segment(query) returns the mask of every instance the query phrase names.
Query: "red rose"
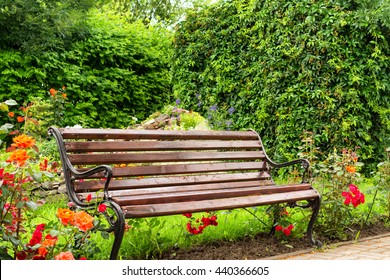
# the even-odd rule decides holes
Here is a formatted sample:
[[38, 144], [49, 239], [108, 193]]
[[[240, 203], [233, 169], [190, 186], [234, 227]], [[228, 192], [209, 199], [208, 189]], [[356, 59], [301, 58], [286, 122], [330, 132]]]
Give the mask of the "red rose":
[[98, 211], [102, 213], [104, 213], [106, 211], [107, 207], [105, 204], [100, 204], [98, 207]]
[[276, 231], [282, 231], [283, 229], [284, 228], [280, 225], [277, 225], [275, 228]]

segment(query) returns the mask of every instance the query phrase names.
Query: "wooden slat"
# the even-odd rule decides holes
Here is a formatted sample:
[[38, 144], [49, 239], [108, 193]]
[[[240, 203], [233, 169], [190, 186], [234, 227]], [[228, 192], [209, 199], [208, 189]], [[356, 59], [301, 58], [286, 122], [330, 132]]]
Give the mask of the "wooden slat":
[[72, 154], [68, 155], [70, 162], [74, 165], [108, 164], [134, 163], [163, 162], [174, 162], [197, 161], [207, 161], [230, 160], [255, 160], [259, 159], [263, 160], [265, 157], [263, 151], [240, 151], [236, 152], [176, 152], [136, 153], [92, 154]]
[[[270, 174], [265, 171], [261, 172], [254, 172], [244, 173], [201, 175], [179, 176], [157, 177], [114, 180], [110, 181], [110, 190], [145, 188], [151, 188], [173, 186], [182, 186], [196, 184], [219, 183], [249, 181], [254, 180], [259, 181], [270, 180]], [[101, 190], [104, 186], [105, 180], [94, 180], [92, 181], [75, 181], [75, 192], [82, 192], [89, 191], [92, 192]]]
[[170, 187], [155, 189], [134, 190], [124, 191], [115, 191], [110, 193], [112, 198], [120, 205], [125, 206], [130, 205], [151, 204], [168, 203], [190, 201], [195, 201], [233, 197], [238, 197], [254, 195], [262, 195], [276, 193], [281, 193], [312, 189], [309, 184], [277, 186], [260, 186], [258, 182], [242, 182], [238, 184], [220, 184], [198, 185], [183, 187]]
[[202, 150], [225, 149], [261, 149], [261, 145], [259, 141], [220, 141], [218, 140], [202, 141], [187, 140], [189, 141], [94, 141], [72, 142], [65, 142], [65, 146], [68, 152], [97, 152], [120, 151], [152, 151], [175, 150]]
[[149, 139], [172, 140], [193, 140], [197, 139], [212, 140], [258, 140], [258, 137], [256, 133], [252, 131], [208, 131], [192, 130], [186, 131], [164, 130], [143, 130], [121, 129], [90, 129], [86, 128], [82, 129], [72, 128], [61, 128], [60, 131], [64, 139], [124, 139], [128, 140], [135, 139]]
[[274, 194], [239, 197], [205, 200], [193, 202], [183, 202], [160, 204], [143, 205], [123, 206], [122, 208], [124, 211], [126, 218], [145, 217], [161, 216], [165, 215], [180, 214], [190, 212], [194, 213], [199, 212], [222, 210], [250, 207], [297, 201], [314, 199], [319, 196], [318, 192], [313, 189], [308, 190]]
[[[113, 167], [113, 177], [122, 177], [163, 175], [186, 174], [202, 173], [221, 172], [225, 172], [251, 170], [256, 170], [263, 171], [268, 170], [265, 162], [228, 162], [224, 163], [182, 164], [161, 165], [145, 166], [121, 167]], [[97, 173], [89, 178], [100, 178], [104, 177], [103, 173]], [[88, 169], [80, 168], [79, 171], [85, 171]]]

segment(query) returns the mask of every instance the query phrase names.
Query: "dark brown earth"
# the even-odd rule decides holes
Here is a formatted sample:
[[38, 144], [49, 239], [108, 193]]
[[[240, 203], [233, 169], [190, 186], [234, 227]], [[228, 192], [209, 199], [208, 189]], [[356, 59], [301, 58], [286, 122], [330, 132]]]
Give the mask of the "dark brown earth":
[[[290, 238], [287, 242], [265, 233], [261, 233], [253, 237], [246, 237], [241, 240], [231, 241], [222, 241], [210, 244], [199, 246], [186, 250], [173, 250], [167, 253], [163, 257], [163, 259], [180, 260], [234, 260], [257, 259], [268, 258], [283, 254], [314, 248], [314, 247], [310, 245], [307, 238]], [[363, 228], [360, 234], [360, 238], [372, 237], [383, 234], [390, 233], [390, 227], [386, 227], [383, 222], [378, 222], [378, 223], [369, 227]], [[319, 237], [319, 239], [325, 247], [345, 240], [323, 238]], [[349, 236], [347, 240], [354, 240], [356, 236], [357, 231], [351, 228], [348, 232]]]

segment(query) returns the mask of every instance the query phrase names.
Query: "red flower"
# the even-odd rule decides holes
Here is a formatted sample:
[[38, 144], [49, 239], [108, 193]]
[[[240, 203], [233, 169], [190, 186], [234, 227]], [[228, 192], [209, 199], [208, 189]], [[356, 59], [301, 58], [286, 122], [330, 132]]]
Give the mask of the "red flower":
[[105, 204], [100, 204], [98, 207], [98, 211], [102, 213], [104, 213], [106, 211], [107, 207]]
[[192, 213], [184, 213], [186, 214], [181, 214], [184, 216], [188, 218], [191, 218], [192, 217]]
[[16, 253], [16, 259], [19, 260], [25, 260], [27, 257], [27, 253], [24, 251], [20, 251]]
[[28, 245], [31, 246], [33, 246], [40, 243], [42, 240], [42, 232], [39, 230], [35, 230], [31, 239], [30, 240]]
[[276, 231], [282, 231], [283, 229], [284, 228], [280, 225], [277, 225], [275, 228]]
[[86, 201], [89, 202], [90, 202], [92, 198], [92, 194], [88, 194], [87, 198], [86, 196]]
[[350, 192], [342, 192], [342, 196], [345, 197], [344, 204], [347, 206], [352, 203], [353, 207], [355, 207], [355, 208], [359, 205], [364, 203], [365, 202], [365, 198], [364, 194], [359, 191], [358, 187], [352, 184], [349, 185]]
[[350, 184], [349, 187], [351, 193], [355, 195], [358, 193], [359, 193], [359, 191], [356, 185]]
[[285, 235], [286, 236], [287, 236], [291, 235], [291, 230], [287, 229], [289, 228], [285, 228], [284, 227], [283, 232]]

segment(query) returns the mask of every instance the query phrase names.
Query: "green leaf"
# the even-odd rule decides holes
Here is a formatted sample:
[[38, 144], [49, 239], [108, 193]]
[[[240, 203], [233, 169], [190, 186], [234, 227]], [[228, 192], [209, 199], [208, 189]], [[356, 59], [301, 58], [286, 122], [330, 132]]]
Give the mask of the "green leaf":
[[52, 229], [50, 232], [50, 235], [54, 237], [59, 235], [60, 233], [60, 231]]
[[108, 232], [104, 231], [102, 231], [101, 234], [102, 238], [105, 239], [109, 239], [110, 235]]
[[42, 182], [42, 173], [40, 172], [35, 172], [31, 174], [31, 175], [36, 182]]
[[19, 104], [14, 100], [12, 99], [10, 100], [8, 100], [3, 103], [7, 104], [9, 106], [15, 106]]
[[35, 210], [39, 207], [38, 206], [35, 202], [31, 201], [27, 201], [26, 204], [27, 207], [33, 210]]

